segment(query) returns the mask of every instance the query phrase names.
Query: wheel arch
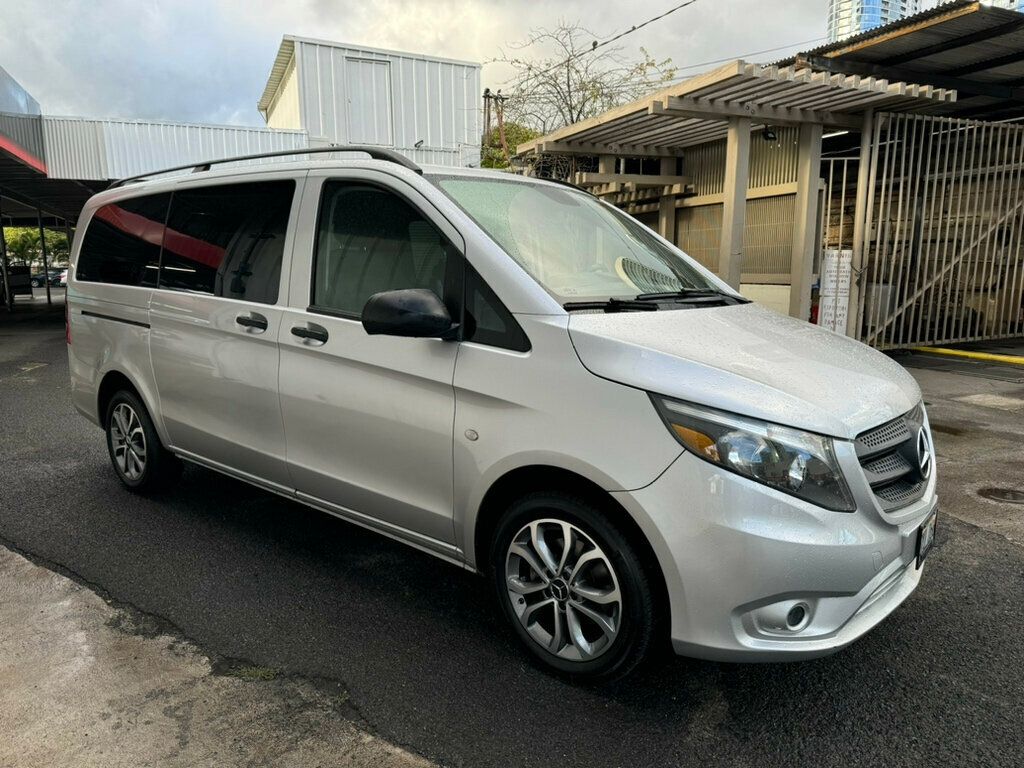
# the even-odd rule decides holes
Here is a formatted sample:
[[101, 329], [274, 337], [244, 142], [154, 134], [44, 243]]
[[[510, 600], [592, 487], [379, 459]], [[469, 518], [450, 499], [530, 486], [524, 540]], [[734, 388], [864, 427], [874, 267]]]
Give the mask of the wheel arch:
[[479, 505], [474, 523], [470, 551], [466, 553], [475, 564], [478, 571], [486, 572], [490, 565], [488, 558], [492, 540], [502, 513], [517, 499], [537, 491], [559, 491], [573, 494], [591, 503], [614, 520], [629, 538], [629, 543], [635, 547], [643, 562], [649, 564], [659, 603], [669, 610], [670, 603], [667, 583], [661, 562], [653, 546], [634, 517], [614, 496], [591, 479], [569, 469], [550, 465], [532, 464], [511, 469], [495, 480], [486, 491]]
[[160, 412], [154, 406], [153, 398], [150, 394], [131, 374], [120, 368], [111, 368], [104, 372], [100, 380], [96, 396], [96, 411], [98, 418], [98, 422], [102, 427], [106, 428], [106, 414], [110, 401], [118, 391], [125, 390], [132, 392], [140, 401], [147, 411], [161, 441], [166, 445], [167, 441]]

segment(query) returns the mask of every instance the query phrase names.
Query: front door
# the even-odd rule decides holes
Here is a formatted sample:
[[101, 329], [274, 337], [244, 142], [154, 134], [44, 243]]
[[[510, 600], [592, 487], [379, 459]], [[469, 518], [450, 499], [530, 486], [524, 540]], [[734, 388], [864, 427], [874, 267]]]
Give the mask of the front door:
[[[408, 288], [430, 288], [452, 305], [454, 271], [461, 267], [461, 257], [452, 245], [451, 229], [412, 188], [388, 175], [353, 171], [344, 178], [310, 178], [305, 195], [311, 205], [303, 207], [303, 231], [309, 232], [310, 258], [300, 278], [303, 245], [297, 241], [291, 302], [281, 329], [281, 399], [291, 477], [298, 492], [350, 518], [438, 551], [452, 554], [452, 463], [454, 408], [453, 377], [458, 344], [440, 340], [366, 335], [359, 318], [367, 298], [380, 291]], [[315, 222], [307, 211], [317, 209]]]
[[160, 401], [160, 409], [173, 448], [280, 488], [291, 488], [285, 460], [285, 441], [278, 394], [279, 353], [277, 339], [283, 313], [282, 273], [290, 214], [298, 196], [294, 178], [258, 182], [192, 187], [174, 192], [163, 241], [159, 285], [151, 300], [151, 355]]

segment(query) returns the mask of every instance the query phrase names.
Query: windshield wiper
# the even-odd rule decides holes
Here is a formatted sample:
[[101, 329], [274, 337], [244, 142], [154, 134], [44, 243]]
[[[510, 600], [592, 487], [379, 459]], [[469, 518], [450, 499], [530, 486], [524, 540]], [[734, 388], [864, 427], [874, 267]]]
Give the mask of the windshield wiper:
[[696, 300], [709, 299], [734, 302], [738, 304], [750, 303], [747, 299], [715, 289], [682, 288], [678, 291], [670, 292], [644, 293], [636, 296], [633, 301], [666, 301], [685, 302], [692, 299]]
[[562, 305], [568, 311], [597, 310], [609, 313], [628, 311], [647, 311], [659, 309], [656, 304], [640, 300], [610, 298], [606, 300], [568, 302]]

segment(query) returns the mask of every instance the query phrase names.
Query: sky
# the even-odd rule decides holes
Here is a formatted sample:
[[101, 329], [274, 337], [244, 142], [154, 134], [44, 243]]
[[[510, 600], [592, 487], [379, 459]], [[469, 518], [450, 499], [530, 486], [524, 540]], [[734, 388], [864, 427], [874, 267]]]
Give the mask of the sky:
[[[579, 20], [601, 41], [677, 5], [680, 0], [434, 0], [376, 0], [369, 2], [334, 0], [3, 0], [3, 18], [0, 24], [0, 64], [39, 101], [44, 114], [196, 122], [259, 126], [263, 123], [256, 107], [284, 33], [482, 62], [484, 86], [499, 87], [508, 74], [501, 64], [486, 64], [510, 44], [524, 40], [531, 30]], [[656, 60], [670, 58], [681, 74], [702, 71], [714, 65], [681, 69], [713, 60], [744, 57], [752, 61], [768, 61], [824, 43], [827, 0], [702, 0], [624, 38], [621, 42], [628, 57], [644, 46]], [[782, 46], [786, 49], [757, 55], [753, 52]], [[537, 49], [538, 59], [550, 52]]]

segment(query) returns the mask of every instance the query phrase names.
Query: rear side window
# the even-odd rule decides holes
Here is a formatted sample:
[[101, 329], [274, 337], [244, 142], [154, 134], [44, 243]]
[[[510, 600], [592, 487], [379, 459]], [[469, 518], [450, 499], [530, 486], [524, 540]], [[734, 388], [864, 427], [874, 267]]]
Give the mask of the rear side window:
[[295, 185], [293, 180], [282, 180], [185, 189], [174, 193], [163, 244], [159, 287], [213, 295], [267, 304], [277, 303], [285, 238]]
[[127, 199], [103, 206], [94, 213], [83, 239], [75, 275], [77, 280], [82, 281], [135, 286], [156, 287], [161, 246], [170, 193]]
[[359, 317], [368, 298], [378, 292], [401, 289], [427, 288], [444, 298], [445, 276], [450, 248], [441, 232], [415, 208], [394, 193], [375, 187], [345, 182], [327, 182], [322, 196], [314, 270], [313, 307]]

